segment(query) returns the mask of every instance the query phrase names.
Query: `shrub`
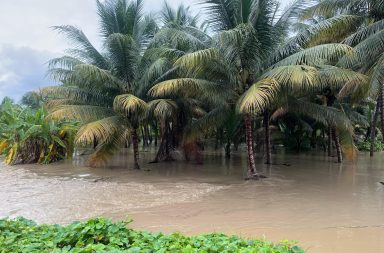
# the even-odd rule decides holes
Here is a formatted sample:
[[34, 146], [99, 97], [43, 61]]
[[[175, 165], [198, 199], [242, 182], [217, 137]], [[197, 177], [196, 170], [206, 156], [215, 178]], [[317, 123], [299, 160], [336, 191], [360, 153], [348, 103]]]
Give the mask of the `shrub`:
[[[363, 142], [358, 142], [356, 145], [359, 151], [370, 151], [371, 146], [371, 142], [369, 141], [361, 141]], [[375, 140], [374, 145], [374, 151], [376, 152], [380, 152], [384, 151], [384, 145], [382, 141], [380, 140]]]
[[35, 252], [72, 253], [111, 252], [117, 253], [121, 252], [134, 253], [204, 253], [228, 253], [232, 252], [251, 253], [303, 253], [303, 250], [296, 246], [294, 242], [284, 241], [278, 244], [274, 244], [263, 240], [244, 240], [235, 236], [230, 237], [222, 234], [213, 234], [191, 237], [187, 237], [177, 233], [167, 235], [160, 233], [155, 233], [136, 231], [127, 227], [128, 222], [120, 222], [114, 223], [107, 219], [102, 218], [94, 219], [82, 223], [78, 222], [67, 226], [51, 225], [39, 225], [23, 218], [19, 218], [15, 220], [4, 219], [0, 221], [0, 253]]

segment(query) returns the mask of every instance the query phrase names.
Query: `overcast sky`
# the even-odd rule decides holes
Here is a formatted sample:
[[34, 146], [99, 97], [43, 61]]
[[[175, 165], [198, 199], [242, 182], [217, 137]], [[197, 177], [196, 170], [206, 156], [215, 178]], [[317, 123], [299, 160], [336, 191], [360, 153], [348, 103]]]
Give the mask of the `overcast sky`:
[[[97, 43], [98, 39], [96, 6], [94, 0], [0, 0], [0, 102], [4, 96], [10, 96], [18, 101], [25, 92], [35, 90], [41, 87], [53, 84], [51, 80], [45, 76], [47, 67], [46, 62], [51, 58], [61, 55], [64, 49], [69, 47], [64, 38], [53, 31], [50, 27], [57, 25], [74, 25], [80, 27], [86, 34], [92, 42]], [[160, 9], [163, 2], [162, 0], [145, 0], [145, 8], [146, 12], [154, 12]], [[192, 6], [195, 11], [199, 11], [199, 7], [195, 5], [200, 0], [168, 0], [174, 7], [182, 3]]]

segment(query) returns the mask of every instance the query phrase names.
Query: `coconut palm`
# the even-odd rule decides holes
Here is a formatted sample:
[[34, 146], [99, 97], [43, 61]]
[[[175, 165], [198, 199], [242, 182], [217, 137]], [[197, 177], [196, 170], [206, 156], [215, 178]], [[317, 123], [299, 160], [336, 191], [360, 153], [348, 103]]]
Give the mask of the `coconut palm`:
[[[252, 117], [259, 114], [264, 114], [267, 146], [270, 141], [269, 132], [269, 111], [283, 107], [290, 111], [311, 116], [327, 125], [336, 126], [351, 133], [352, 129], [348, 119], [338, 111], [308, 102], [300, 98], [311, 92], [318, 92], [330, 86], [335, 89], [340, 89], [347, 82], [365, 81], [365, 77], [352, 71], [330, 66], [346, 54], [351, 54], [353, 50], [348, 46], [335, 43], [310, 46], [316, 39], [318, 34], [337, 25], [340, 20], [335, 20], [329, 23], [321, 23], [304, 34], [300, 34], [288, 41], [284, 40], [293, 15], [303, 7], [302, 2], [298, 0], [284, 12], [279, 12], [277, 2], [271, 0], [255, 1], [217, 1], [211, 0], [205, 2], [208, 6], [209, 16], [214, 29], [222, 31], [215, 37], [212, 47], [182, 56], [174, 65], [184, 71], [184, 78], [169, 80], [159, 83], [150, 90], [150, 95], [157, 97], [171, 96], [196, 97], [210, 105], [211, 110], [203, 117], [192, 124], [191, 128], [198, 132], [213, 126], [221, 127], [232, 112], [240, 112], [244, 117], [244, 121], [249, 164], [248, 173], [248, 178], [258, 178], [254, 157], [253, 144]], [[267, 149], [267, 162], [270, 163], [270, 151]], [[350, 19], [342, 22], [352, 22]]]
[[97, 1], [98, 13], [100, 17], [100, 31], [103, 38], [103, 52], [98, 51], [90, 42], [81, 30], [72, 26], [61, 26], [54, 28], [64, 35], [74, 44], [75, 48], [68, 50], [69, 55], [51, 60], [49, 65], [51, 75], [57, 80], [64, 84], [60, 86], [47, 88], [42, 91], [49, 96], [50, 118], [74, 118], [80, 120], [83, 125], [77, 136], [77, 144], [88, 144], [93, 143], [96, 147], [96, 151], [91, 158], [91, 164], [96, 165], [103, 162], [126, 142], [129, 136], [132, 140], [134, 151], [134, 167], [139, 169], [138, 156], [138, 135], [137, 130], [141, 121], [145, 115], [146, 103], [135, 96], [122, 96], [123, 94], [134, 93], [139, 89], [140, 85], [139, 81], [148, 68], [140, 68], [142, 61], [142, 53], [158, 29], [154, 20], [142, 12], [143, 4], [141, 0], [134, 1], [120, 0], [111, 0], [104, 2]]
[[204, 36], [204, 40], [210, 38], [195, 28], [193, 34], [184, 31], [179, 27], [174, 28], [169, 24], [164, 24], [163, 28], [159, 30], [155, 20], [142, 13], [143, 1], [111, 0], [104, 3], [97, 1], [98, 10], [101, 25], [100, 29], [103, 39], [103, 51], [98, 51], [89, 41], [82, 31], [75, 27], [69, 26], [62, 26], [54, 28], [64, 34], [75, 44], [75, 49], [68, 50], [69, 55], [50, 61], [50, 72], [55, 79], [64, 84], [60, 86], [47, 88], [42, 91], [50, 98], [47, 106], [52, 107], [50, 117], [55, 118], [75, 118], [81, 120], [83, 125], [77, 136], [77, 143], [87, 145], [93, 143], [97, 150], [91, 157], [91, 165], [97, 165], [105, 161], [124, 144], [131, 140], [134, 152], [134, 168], [139, 169], [139, 153], [138, 146], [140, 125], [146, 124], [149, 109], [147, 91], [156, 81], [177, 74], [172, 63], [181, 55], [203, 47], [205, 42], [194, 35]]
[[21, 100], [21, 104], [27, 106], [28, 106], [33, 109], [37, 109], [41, 107], [43, 105], [44, 99], [40, 93], [40, 92], [31, 91], [24, 94]]
[[[371, 121], [371, 129], [375, 129], [380, 115], [381, 119], [381, 131], [384, 132], [384, 105], [383, 100], [384, 88], [382, 84], [382, 58], [384, 47], [382, 41], [383, 37], [384, 19], [384, 6], [381, 1], [373, 0], [349, 0], [343, 1], [329, 0], [320, 1], [315, 5], [304, 12], [304, 18], [313, 17], [319, 17], [325, 19], [329, 17], [332, 18], [340, 14], [353, 16], [360, 20], [356, 26], [349, 28], [349, 34], [345, 34], [339, 41], [343, 43], [354, 47], [357, 53], [352, 56], [344, 57], [338, 65], [355, 70], [366, 74], [370, 76], [370, 84], [369, 93], [370, 97], [377, 101]], [[375, 137], [375, 131], [371, 131], [371, 135], [372, 151]]]

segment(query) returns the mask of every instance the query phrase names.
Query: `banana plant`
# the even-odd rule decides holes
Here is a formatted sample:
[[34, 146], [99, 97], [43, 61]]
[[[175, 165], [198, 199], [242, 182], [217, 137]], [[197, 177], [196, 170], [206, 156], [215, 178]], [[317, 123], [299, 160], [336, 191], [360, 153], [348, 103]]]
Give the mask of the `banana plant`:
[[67, 158], [72, 158], [73, 150], [74, 135], [77, 131], [77, 124], [72, 122], [58, 121], [53, 121], [46, 118], [47, 114], [46, 110], [41, 108], [36, 111], [13, 103], [9, 101], [5, 101], [0, 107], [0, 154], [5, 156], [4, 162], [8, 165], [35, 163], [49, 163], [58, 161]]

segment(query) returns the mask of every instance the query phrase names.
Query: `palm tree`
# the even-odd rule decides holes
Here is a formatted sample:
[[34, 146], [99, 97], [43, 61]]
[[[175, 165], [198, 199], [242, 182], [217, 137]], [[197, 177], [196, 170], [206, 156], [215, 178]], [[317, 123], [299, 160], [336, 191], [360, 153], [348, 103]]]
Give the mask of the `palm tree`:
[[202, 48], [209, 37], [195, 27], [192, 34], [179, 27], [174, 27], [170, 24], [165, 23], [163, 28], [159, 29], [154, 19], [143, 15], [142, 11], [143, 1], [111, 0], [104, 3], [97, 1], [98, 11], [101, 23], [100, 31], [103, 37], [104, 52], [100, 52], [92, 45], [82, 31], [72, 26], [62, 26], [54, 28], [66, 35], [75, 45], [75, 49], [68, 50], [70, 55], [51, 60], [49, 65], [52, 76], [64, 84], [58, 87], [45, 88], [43, 92], [51, 98], [47, 106], [52, 107], [50, 117], [55, 118], [75, 118], [81, 120], [83, 125], [78, 134], [77, 139], [77, 144], [94, 144], [96, 151], [91, 157], [91, 165], [95, 166], [105, 161], [130, 138], [134, 152], [134, 168], [139, 169], [139, 156], [138, 143], [140, 126], [146, 124], [149, 109], [147, 91], [155, 82], [177, 74], [177, 70], [173, 68], [173, 62], [183, 54]]
[[353, 46], [357, 54], [343, 58], [338, 65], [348, 68], [367, 74], [370, 78], [370, 88], [367, 88], [369, 96], [376, 100], [377, 104], [371, 119], [370, 136], [371, 134], [371, 154], [373, 157], [373, 148], [375, 137], [376, 127], [379, 116], [381, 117], [381, 131], [384, 132], [384, 104], [383, 100], [384, 88], [382, 84], [383, 62], [384, 44], [382, 43], [384, 34], [383, 32], [384, 26], [384, 6], [381, 1], [373, 0], [348, 0], [344, 1], [330, 0], [319, 1], [319, 2], [304, 12], [304, 18], [315, 17], [324, 19], [334, 17], [341, 14], [357, 18], [358, 22], [355, 26], [344, 26], [344, 30], [349, 32], [340, 37], [339, 42], [348, 45]]
[[40, 93], [40, 92], [31, 91], [24, 94], [21, 100], [21, 104], [27, 106], [28, 106], [33, 109], [37, 109], [41, 107], [43, 105], [44, 99]]
[[[318, 92], [329, 86], [340, 89], [348, 81], [364, 80], [364, 76], [347, 70], [327, 65], [333, 63], [346, 54], [352, 53], [352, 48], [346, 45], [334, 44], [327, 44], [310, 47], [310, 43], [316, 40], [316, 35], [336, 24], [338, 20], [312, 28], [316, 33], [305, 34], [305, 42], [297, 42], [304, 37], [300, 34], [284, 43], [284, 39], [292, 17], [302, 6], [301, 1], [297, 1], [293, 5], [280, 15], [275, 14], [279, 12], [277, 2], [271, 0], [255, 1], [212, 1], [207, 1], [210, 20], [215, 30], [223, 30], [216, 36], [212, 47], [182, 56], [174, 65], [184, 71], [184, 77], [159, 83], [150, 90], [151, 95], [157, 97], [177, 96], [186, 97], [197, 97], [210, 106], [211, 110], [203, 117], [193, 123], [191, 127], [196, 133], [213, 126], [220, 128], [231, 114], [236, 111], [241, 113], [244, 119], [248, 157], [248, 178], [259, 178], [254, 159], [252, 121], [253, 115], [264, 114], [266, 129], [269, 124], [269, 117], [268, 110], [281, 107], [314, 117], [324, 123], [338, 126], [351, 132], [351, 128], [348, 119], [337, 111], [296, 99], [310, 92]], [[299, 105], [307, 105], [308, 111], [302, 110]], [[266, 134], [266, 143], [270, 141], [267, 129]], [[317, 109], [322, 111], [312, 115]], [[268, 149], [266, 158], [270, 158]]]
[[143, 4], [141, 0], [134, 1], [122, 0], [111, 0], [104, 2], [96, 1], [100, 20], [100, 31], [103, 38], [103, 46], [106, 50], [100, 53], [89, 41], [81, 30], [72, 26], [60, 26], [54, 28], [64, 34], [76, 47], [67, 51], [70, 55], [51, 60], [49, 66], [52, 77], [64, 84], [60, 86], [47, 88], [43, 92], [49, 96], [50, 118], [72, 118], [80, 120], [83, 125], [77, 136], [77, 142], [86, 144], [93, 143], [97, 148], [91, 159], [91, 164], [96, 165], [103, 162], [126, 142], [129, 136], [132, 140], [134, 151], [134, 167], [139, 169], [138, 144], [138, 137], [137, 130], [147, 107], [144, 101], [134, 96], [126, 96], [122, 94], [135, 93], [140, 89], [140, 80], [150, 68], [141, 68], [143, 61], [143, 52], [158, 29], [154, 19], [142, 13]]

